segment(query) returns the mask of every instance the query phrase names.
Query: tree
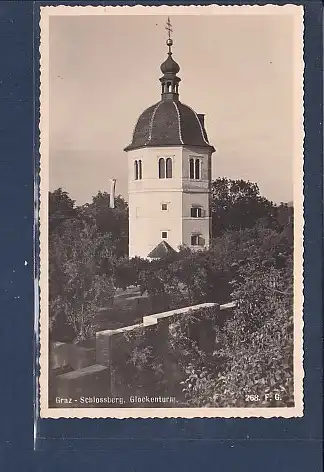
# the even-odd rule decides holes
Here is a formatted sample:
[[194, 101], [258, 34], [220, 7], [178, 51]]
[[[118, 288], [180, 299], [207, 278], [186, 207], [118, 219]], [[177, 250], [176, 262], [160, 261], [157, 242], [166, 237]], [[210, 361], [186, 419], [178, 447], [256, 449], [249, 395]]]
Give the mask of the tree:
[[293, 226], [294, 218], [294, 209], [292, 203], [289, 204], [281, 202], [279, 206], [276, 209], [276, 218], [279, 231], [282, 231], [291, 242], [293, 242], [293, 234], [294, 224]]
[[96, 314], [108, 298], [112, 297], [115, 289], [116, 273], [115, 267], [119, 259], [128, 253], [128, 209], [127, 204], [120, 196], [115, 199], [115, 208], [110, 208], [109, 194], [99, 192], [93, 199], [92, 203], [77, 207], [66, 191], [60, 188], [49, 194], [49, 258], [50, 280], [50, 325], [51, 337], [62, 340], [66, 338], [80, 340], [92, 335], [96, 325]]
[[225, 178], [220, 178], [212, 182], [211, 189], [212, 234], [214, 238], [221, 235], [226, 231], [231, 230], [237, 230], [254, 227], [258, 222], [267, 227], [273, 226], [275, 219], [275, 208], [274, 204], [265, 198], [260, 196], [258, 184], [241, 180], [233, 180]]
[[149, 266], [149, 261], [138, 257], [130, 259], [126, 258], [116, 259], [114, 264], [111, 265], [111, 272], [114, 276], [115, 282], [116, 287], [125, 290], [130, 286], [140, 286], [139, 272], [146, 270]]
[[[229, 237], [233, 238], [233, 247], [237, 245], [235, 277], [232, 282], [233, 291], [232, 298], [238, 303], [232, 315], [220, 323], [216, 317], [213, 325], [214, 339], [214, 349], [209, 355], [198, 350], [194, 351], [190, 348], [192, 341], [184, 336], [181, 338], [191, 353], [191, 358], [186, 367], [184, 389], [188, 402], [196, 406], [233, 406], [237, 407], [256, 406], [292, 406], [293, 400], [293, 246], [283, 232], [279, 234], [273, 230], [257, 227], [252, 229], [226, 235], [228, 248], [232, 247]], [[253, 397], [258, 399], [255, 404]], [[210, 316], [207, 310], [206, 316]]]
[[71, 199], [67, 192], [62, 190], [62, 188], [59, 188], [54, 191], [49, 193], [49, 230], [50, 234], [58, 229], [65, 221], [70, 219], [74, 219], [78, 217], [78, 211], [75, 205], [75, 201]]
[[54, 233], [50, 239], [49, 254], [49, 265], [50, 269], [49, 280], [50, 308], [50, 326], [51, 338], [63, 340], [67, 332], [75, 341], [81, 341], [93, 335], [96, 328], [96, 317], [98, 310], [102, 307], [103, 299], [114, 295], [114, 287], [112, 278], [105, 274], [99, 273], [97, 260], [104, 256], [107, 249], [107, 239], [100, 234], [95, 226], [79, 220], [66, 220], [62, 225], [60, 233]]
[[[221, 376], [215, 379], [214, 391], [229, 392], [235, 406], [251, 406], [250, 395], [258, 396], [260, 405], [292, 406], [293, 402], [293, 294], [292, 257], [288, 256], [281, 266], [260, 263], [256, 260], [243, 265], [240, 270], [241, 280], [237, 285], [233, 294], [238, 303], [233, 316], [217, 334], [222, 345], [217, 354], [226, 366]], [[264, 397], [267, 392], [269, 398]]]
[[98, 192], [98, 194], [92, 198], [92, 204], [86, 204], [79, 208], [82, 218], [89, 222], [93, 221], [102, 235], [109, 235], [111, 247], [114, 254], [117, 258], [122, 258], [128, 254], [128, 207], [127, 203], [121, 196], [117, 196], [115, 200], [115, 208], [110, 208], [110, 195], [107, 193]]

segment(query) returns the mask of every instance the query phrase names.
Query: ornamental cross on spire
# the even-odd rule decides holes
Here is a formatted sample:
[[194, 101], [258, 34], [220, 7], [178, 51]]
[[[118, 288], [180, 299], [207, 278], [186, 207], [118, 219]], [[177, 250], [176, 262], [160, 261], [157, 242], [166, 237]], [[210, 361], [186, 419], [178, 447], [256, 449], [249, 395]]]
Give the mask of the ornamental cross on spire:
[[173, 32], [172, 27], [172, 25], [170, 21], [170, 17], [168, 17], [165, 28], [168, 32], [168, 38], [166, 42], [167, 46], [168, 46], [169, 50], [168, 54], [170, 55], [172, 54], [171, 49], [172, 44], [173, 46], [173, 41], [171, 37], [171, 33]]
[[168, 37], [170, 40], [171, 36], [172, 31], [173, 33], [172, 26], [172, 25], [170, 21], [170, 17], [168, 17], [165, 28], [168, 32]]

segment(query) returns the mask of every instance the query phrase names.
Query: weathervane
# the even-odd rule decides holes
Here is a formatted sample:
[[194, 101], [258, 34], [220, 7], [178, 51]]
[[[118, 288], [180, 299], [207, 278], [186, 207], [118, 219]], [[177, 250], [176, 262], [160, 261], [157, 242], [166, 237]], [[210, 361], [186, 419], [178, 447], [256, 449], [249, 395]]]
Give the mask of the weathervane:
[[173, 46], [173, 41], [171, 37], [171, 33], [173, 32], [172, 27], [171, 20], [170, 22], [170, 17], [168, 17], [165, 28], [168, 32], [168, 38], [166, 42], [166, 43], [169, 48], [169, 54], [172, 54], [171, 49], [172, 44]]

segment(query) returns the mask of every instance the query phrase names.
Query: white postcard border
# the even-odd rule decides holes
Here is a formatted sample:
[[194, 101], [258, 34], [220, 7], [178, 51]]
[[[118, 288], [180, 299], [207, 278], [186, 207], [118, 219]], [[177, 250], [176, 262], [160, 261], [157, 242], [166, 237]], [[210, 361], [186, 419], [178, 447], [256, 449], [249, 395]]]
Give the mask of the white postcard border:
[[[303, 73], [304, 69], [303, 50], [303, 7], [289, 4], [281, 6], [269, 4], [264, 6], [249, 6], [245, 5], [221, 6], [217, 5], [199, 6], [66, 6], [61, 5], [40, 7], [41, 13], [40, 28], [41, 32], [40, 51], [40, 157], [40, 190], [39, 223], [40, 258], [39, 303], [40, 310], [39, 323], [40, 354], [39, 362], [40, 368], [39, 386], [40, 396], [40, 418], [47, 418], [227, 418], [249, 418], [253, 417], [270, 418], [275, 417], [290, 418], [303, 416], [303, 381], [304, 377], [303, 362], [303, 235], [304, 224], [303, 203], [303, 150], [304, 132], [303, 109]], [[48, 365], [49, 329], [48, 302], [48, 213], [49, 169], [49, 17], [54, 16], [129, 15], [234, 15], [294, 15], [295, 27], [295, 69], [294, 78], [295, 110], [295, 128], [298, 132], [295, 137], [295, 154], [293, 174], [294, 180], [294, 394], [295, 406], [278, 408], [115, 408], [48, 408], [48, 382], [49, 378]]]

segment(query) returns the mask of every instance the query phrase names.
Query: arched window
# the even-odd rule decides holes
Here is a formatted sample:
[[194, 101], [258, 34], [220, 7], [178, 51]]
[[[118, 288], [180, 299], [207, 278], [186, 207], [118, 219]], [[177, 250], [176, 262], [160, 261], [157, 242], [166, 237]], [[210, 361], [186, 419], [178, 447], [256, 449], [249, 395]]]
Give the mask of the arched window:
[[138, 162], [138, 179], [142, 179], [142, 162], [140, 159]]
[[135, 180], [138, 180], [139, 176], [138, 162], [139, 161], [135, 160], [134, 165], [134, 176]]
[[166, 161], [166, 178], [172, 178], [172, 160], [171, 158], [167, 158]]
[[195, 162], [195, 179], [200, 179], [200, 159], [196, 159]]
[[140, 160], [135, 160], [134, 163], [134, 176], [135, 180], [139, 180], [142, 179], [142, 161]]
[[165, 178], [165, 162], [164, 158], [160, 158], [159, 161], [159, 177], [160, 179]]
[[194, 179], [194, 160], [195, 159], [191, 158], [189, 160], [189, 175], [190, 179]]
[[201, 160], [198, 158], [190, 158], [189, 161], [189, 178], [192, 179], [200, 179], [201, 177]]

